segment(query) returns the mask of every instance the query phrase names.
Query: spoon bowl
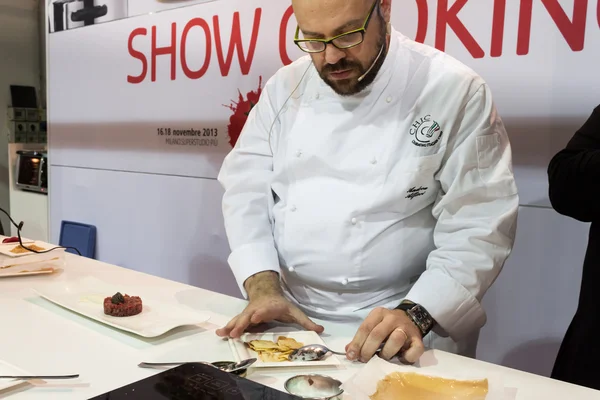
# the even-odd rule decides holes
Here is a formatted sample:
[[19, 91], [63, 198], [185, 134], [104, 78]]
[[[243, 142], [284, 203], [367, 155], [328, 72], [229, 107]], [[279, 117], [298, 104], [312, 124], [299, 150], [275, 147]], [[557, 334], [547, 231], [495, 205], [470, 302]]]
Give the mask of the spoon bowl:
[[248, 367], [258, 360], [255, 358], [244, 360], [238, 363], [227, 361], [221, 361], [209, 363], [213, 366], [223, 371], [231, 373], [241, 377], [246, 377]]
[[345, 355], [345, 353], [332, 351], [324, 345], [316, 344], [311, 345], [307, 345], [300, 348], [291, 353], [288, 357], [288, 360], [293, 361], [317, 361], [322, 359], [330, 353], [340, 355]]
[[[234, 364], [234, 362], [228, 361], [215, 361], [217, 362], [212, 362], [211, 365], [216, 367], [221, 370], [224, 371], [232, 365]], [[247, 371], [247, 369], [240, 369], [242, 370], [238, 370], [231, 372], [233, 374], [242, 377], [246, 377]]]
[[212, 364], [218, 368], [226, 372], [234, 372], [247, 369], [249, 367], [257, 361], [257, 359], [255, 358], [251, 358], [249, 359], [243, 360], [237, 363], [232, 363], [228, 366], [224, 366], [223, 368], [219, 367], [213, 363]]

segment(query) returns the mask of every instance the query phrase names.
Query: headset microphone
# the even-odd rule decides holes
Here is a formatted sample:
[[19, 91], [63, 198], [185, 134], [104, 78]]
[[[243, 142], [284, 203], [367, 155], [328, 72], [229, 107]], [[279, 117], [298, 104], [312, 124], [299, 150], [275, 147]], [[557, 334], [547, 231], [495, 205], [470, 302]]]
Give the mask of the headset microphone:
[[371, 71], [375, 66], [382, 54], [384, 50], [385, 46], [385, 43], [381, 48], [378, 55], [368, 70], [362, 75], [358, 78], [358, 82], [361, 82]]

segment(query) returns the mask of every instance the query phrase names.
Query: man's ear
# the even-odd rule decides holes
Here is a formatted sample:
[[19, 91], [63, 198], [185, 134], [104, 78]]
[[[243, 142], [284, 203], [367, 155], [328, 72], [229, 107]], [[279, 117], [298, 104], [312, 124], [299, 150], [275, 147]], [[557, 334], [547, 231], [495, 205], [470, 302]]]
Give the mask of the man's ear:
[[391, 19], [391, 12], [392, 0], [379, 0], [380, 2], [380, 8], [386, 23], [389, 23]]

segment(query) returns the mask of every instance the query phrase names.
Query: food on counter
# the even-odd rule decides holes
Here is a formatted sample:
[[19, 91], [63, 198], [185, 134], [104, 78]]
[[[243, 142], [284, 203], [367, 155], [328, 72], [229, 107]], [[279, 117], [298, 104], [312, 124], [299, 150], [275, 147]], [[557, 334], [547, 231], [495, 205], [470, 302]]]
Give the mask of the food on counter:
[[387, 376], [378, 382], [376, 393], [369, 397], [372, 400], [388, 400], [397, 399], [426, 400], [484, 400], [488, 393], [489, 388], [487, 380], [462, 381], [422, 375], [415, 373], [405, 373], [395, 372]]
[[33, 244], [27, 246], [27, 248], [24, 247], [20, 245], [16, 246], [11, 250], [10, 251], [15, 254], [21, 254], [31, 252], [30, 249], [36, 251], [44, 251], [45, 249], [39, 246], [37, 246]]
[[249, 347], [249, 348], [256, 352], [261, 361], [266, 362], [278, 362], [287, 361], [290, 354], [295, 350], [304, 346], [304, 344], [296, 341], [295, 339], [282, 336], [278, 336], [277, 343], [267, 340], [253, 340], [245, 344]]
[[17, 243], [19, 242], [19, 238], [17, 237], [8, 237], [4, 239], [3, 239], [2, 243]]
[[119, 292], [111, 297], [106, 297], [104, 300], [104, 314], [116, 317], [124, 317], [133, 316], [141, 313], [143, 308], [141, 297], [135, 296], [123, 295]]
[[22, 270], [17, 273], [25, 273], [42, 272], [50, 272], [48, 273], [54, 272], [54, 268], [50, 267], [46, 268], [42, 268], [35, 270]]

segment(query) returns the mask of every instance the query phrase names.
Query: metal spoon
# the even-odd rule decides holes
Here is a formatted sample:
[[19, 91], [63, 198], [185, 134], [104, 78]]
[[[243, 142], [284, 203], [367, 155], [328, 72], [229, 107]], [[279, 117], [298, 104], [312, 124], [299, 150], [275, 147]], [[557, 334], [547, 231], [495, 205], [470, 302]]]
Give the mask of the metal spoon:
[[255, 358], [250, 358], [228, 366], [229, 367], [222, 368], [218, 368], [226, 372], [234, 372], [240, 370], [246, 369], [257, 361], [257, 359]]
[[340, 355], [346, 355], [346, 353], [340, 352], [336, 352], [330, 349], [323, 345], [317, 344], [307, 345], [300, 348], [291, 353], [288, 357], [288, 360], [293, 361], [317, 361], [322, 359], [329, 353]]
[[[307, 345], [300, 348], [291, 353], [288, 357], [288, 361], [317, 361], [322, 359], [329, 353], [340, 355], [346, 355], [346, 353], [340, 352], [336, 352], [330, 349], [323, 345], [317, 344]], [[380, 353], [384, 346], [385, 342], [380, 345], [375, 354]]]
[[[233, 363], [225, 367], [217, 367], [211, 363], [205, 362], [198, 362], [198, 363], [211, 366], [226, 372], [233, 372], [247, 368], [258, 360], [255, 358], [251, 358], [249, 359], [243, 360], [238, 363]], [[142, 368], [150, 368], [164, 366], [175, 366], [190, 363], [189, 361], [187, 362], [141, 362], [138, 366]]]

